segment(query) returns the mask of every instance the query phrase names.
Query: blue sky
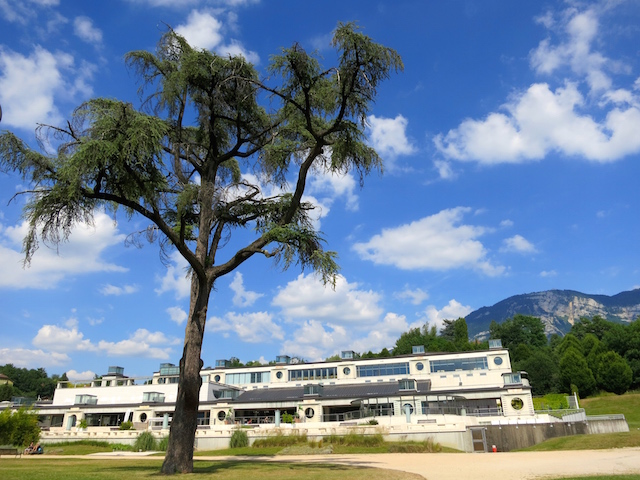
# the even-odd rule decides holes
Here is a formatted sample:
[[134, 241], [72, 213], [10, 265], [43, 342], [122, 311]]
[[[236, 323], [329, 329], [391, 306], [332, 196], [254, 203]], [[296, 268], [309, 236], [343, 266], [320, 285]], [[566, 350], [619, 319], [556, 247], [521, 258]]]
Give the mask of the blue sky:
[[[361, 190], [355, 177], [314, 176], [307, 197], [318, 205], [316, 221], [343, 268], [335, 290], [326, 289], [310, 272], [280, 271], [265, 259], [255, 258], [216, 284], [211, 300], [203, 353], [205, 366], [234, 355], [244, 361], [274, 359], [278, 353], [317, 360], [347, 349], [365, 351], [391, 347], [401, 332], [426, 323], [437, 325], [513, 295], [555, 288], [611, 295], [640, 286], [639, 212], [640, 143], [640, 6], [637, 1], [561, 2], [371, 0], [309, 2], [274, 0], [114, 0], [107, 2], [51, 0], [0, 0], [0, 103], [4, 112], [0, 128], [12, 130], [34, 146], [36, 123], [60, 124], [80, 102], [96, 96], [117, 97], [139, 105], [135, 75], [126, 69], [122, 58], [127, 51], [153, 48], [168, 24], [197, 46], [222, 54], [242, 54], [264, 74], [271, 54], [296, 42], [332, 62], [329, 38], [338, 21], [355, 21], [375, 40], [399, 51], [406, 69], [383, 85], [368, 121], [368, 138], [385, 160], [385, 173], [370, 175]], [[29, 186], [13, 175], [0, 174], [0, 362], [83, 378], [106, 372], [109, 365], [124, 366], [126, 375], [148, 375], [162, 362], [178, 363], [189, 302], [183, 262], [175, 256], [163, 265], [156, 245], [125, 247], [127, 234], [146, 227], [141, 219], [110, 218], [98, 212], [93, 227], [79, 227], [59, 250], [41, 246], [28, 269], [22, 269], [21, 241], [26, 231], [20, 214], [24, 199], [13, 195]]]

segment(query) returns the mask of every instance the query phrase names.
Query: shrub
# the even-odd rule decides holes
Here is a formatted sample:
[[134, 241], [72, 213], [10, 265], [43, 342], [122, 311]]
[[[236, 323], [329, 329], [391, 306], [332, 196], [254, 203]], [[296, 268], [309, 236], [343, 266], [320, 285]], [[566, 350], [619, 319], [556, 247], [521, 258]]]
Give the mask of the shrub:
[[238, 448], [247, 447], [249, 444], [248, 436], [246, 431], [241, 429], [235, 429], [230, 439], [230, 448]]
[[375, 419], [370, 419], [368, 422], [369, 425], [377, 425], [380, 423]]
[[24, 408], [22, 408], [12, 413], [9, 409], [5, 409], [0, 415], [0, 444], [9, 444], [17, 446], [26, 446], [32, 442], [37, 444], [40, 434], [40, 429], [38, 425], [38, 414], [28, 411]]
[[274, 433], [265, 438], [255, 440], [252, 446], [257, 448], [266, 447], [285, 447], [298, 444], [307, 444], [307, 435], [295, 431], [288, 435], [285, 435], [282, 431], [278, 430]]
[[148, 451], [157, 450], [157, 442], [155, 438], [152, 433], [148, 432], [142, 432], [137, 438], [132, 448], [136, 451]]
[[288, 423], [293, 424], [295, 420], [295, 419], [294, 415], [287, 413], [283, 413], [281, 419], [282, 422], [284, 423]]
[[166, 451], [168, 447], [169, 438], [170, 437], [166, 436], [162, 438], [158, 444], [158, 450], [162, 451]]
[[130, 421], [124, 421], [126, 422], [122, 422], [119, 427], [119, 430], [131, 430], [133, 427], [133, 423]]
[[360, 446], [367, 447], [380, 446], [384, 444], [384, 439], [381, 433], [370, 435], [366, 435], [359, 433], [353, 432], [343, 436], [335, 435], [331, 435], [324, 440], [328, 443], [349, 446]]
[[391, 453], [429, 453], [440, 452], [442, 449], [441, 444], [435, 443], [431, 437], [421, 442], [408, 442], [388, 443], [388, 451]]

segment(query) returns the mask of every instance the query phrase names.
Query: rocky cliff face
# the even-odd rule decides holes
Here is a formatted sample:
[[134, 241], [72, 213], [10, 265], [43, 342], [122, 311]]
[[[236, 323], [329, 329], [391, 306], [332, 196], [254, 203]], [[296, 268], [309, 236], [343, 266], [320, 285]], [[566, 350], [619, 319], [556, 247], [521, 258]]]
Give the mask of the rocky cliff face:
[[640, 288], [612, 296], [584, 294], [580, 292], [567, 290], [553, 290], [513, 296], [490, 307], [484, 307], [473, 312], [466, 317], [470, 335], [477, 337], [483, 337], [487, 334], [491, 321], [495, 320], [499, 323], [518, 314], [540, 317], [545, 325], [545, 330], [548, 335], [555, 333], [564, 334], [568, 332], [576, 321], [583, 317], [590, 318], [596, 316], [600, 316], [608, 320], [618, 322], [630, 322], [640, 317]]

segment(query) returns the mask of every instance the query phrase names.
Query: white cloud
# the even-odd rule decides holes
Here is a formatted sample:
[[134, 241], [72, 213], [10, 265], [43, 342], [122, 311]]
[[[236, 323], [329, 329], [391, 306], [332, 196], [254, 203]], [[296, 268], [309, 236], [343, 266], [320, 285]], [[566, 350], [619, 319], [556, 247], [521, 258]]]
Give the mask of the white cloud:
[[17, 348], [12, 349], [8, 348], [0, 348], [0, 364], [4, 365], [10, 363], [17, 367], [24, 368], [58, 367], [69, 363], [71, 359], [68, 355], [64, 353], [44, 351], [40, 349], [36, 350]]
[[[613, 63], [600, 53], [592, 50], [592, 45], [597, 39], [599, 24], [597, 14], [593, 9], [580, 12], [572, 8], [563, 12], [562, 27], [560, 33], [562, 40], [557, 45], [553, 45], [550, 38], [544, 39], [530, 54], [531, 67], [539, 74], [550, 74], [562, 67], [569, 66], [574, 74], [585, 77], [592, 91], [609, 89], [612, 81], [604, 70]], [[540, 22], [548, 28], [555, 26], [548, 20]]]
[[188, 298], [190, 295], [191, 284], [190, 277], [188, 270], [188, 262], [176, 251], [170, 255], [171, 265], [167, 265], [167, 270], [164, 277], [160, 279], [161, 286], [154, 291], [159, 295], [168, 292], [174, 292], [176, 300]]
[[464, 306], [453, 298], [449, 303], [439, 310], [433, 305], [428, 306], [424, 313], [426, 318], [423, 323], [427, 323], [430, 325], [435, 325], [439, 331], [440, 330], [444, 320], [455, 320], [459, 318], [464, 318], [474, 310], [469, 306]]
[[97, 351], [96, 345], [93, 345], [89, 339], [84, 339], [84, 335], [77, 330], [77, 321], [75, 324], [71, 324], [72, 328], [64, 328], [53, 325], [45, 325], [41, 327], [32, 341], [34, 346], [48, 350], [52, 352], [65, 353], [75, 351]]
[[220, 55], [242, 56], [248, 61], [255, 64], [259, 62], [259, 57], [257, 53], [245, 49], [239, 41], [232, 39], [226, 44], [222, 43], [224, 39], [223, 31], [224, 27], [223, 23], [207, 11], [192, 10], [189, 15], [185, 24], [178, 25], [175, 29], [176, 33], [182, 35], [188, 42], [193, 47], [216, 51]]
[[552, 270], [548, 271], [544, 271], [540, 272], [540, 276], [544, 278], [547, 277], [553, 277], [557, 276], [557, 272], [555, 270]]
[[491, 276], [501, 275], [506, 269], [502, 266], [493, 264], [487, 258], [487, 250], [477, 238], [488, 232], [489, 228], [461, 224], [465, 213], [471, 212], [470, 208], [458, 207], [451, 209], [443, 210], [437, 214], [394, 228], [385, 229], [365, 243], [356, 243], [353, 248], [363, 259], [370, 260], [379, 265], [391, 265], [404, 270], [447, 270], [457, 268], [466, 268], [476, 270]]
[[139, 329], [128, 339], [117, 342], [111, 342], [103, 340], [98, 342], [98, 347], [105, 355], [110, 356], [142, 357], [163, 360], [168, 360], [173, 352], [171, 345], [176, 345], [180, 340], [167, 338], [162, 332], [151, 332], [145, 329]]
[[240, 340], [249, 343], [258, 343], [284, 339], [284, 332], [280, 326], [273, 321], [273, 317], [270, 313], [264, 312], [259, 312], [240, 314], [233, 312], [228, 312], [223, 318], [219, 317], [213, 317], [208, 320], [208, 330], [215, 332], [222, 332], [224, 336], [231, 332], [236, 333]]
[[133, 294], [139, 290], [139, 285], [131, 285], [117, 286], [109, 284], [106, 284], [99, 288], [100, 293], [107, 296], [112, 295], [116, 296]]
[[272, 303], [282, 309], [284, 316], [290, 319], [313, 319], [349, 323], [355, 323], [376, 321], [383, 312], [379, 304], [381, 299], [378, 293], [371, 291], [358, 290], [358, 283], [349, 283], [343, 276], [338, 276], [334, 291], [329, 285], [325, 286], [317, 276], [300, 274], [297, 279], [290, 282], [278, 292]]
[[89, 43], [98, 44], [102, 43], [102, 31], [94, 26], [93, 21], [89, 17], [83, 16], [79, 16], [74, 19], [74, 33], [82, 40]]
[[503, 245], [500, 250], [504, 252], [529, 253], [534, 253], [537, 251], [534, 245], [520, 235], [515, 235], [512, 237], [508, 238], [503, 241]]
[[244, 288], [243, 281], [243, 277], [240, 272], [236, 272], [229, 288], [235, 293], [232, 300], [235, 306], [246, 307], [253, 305], [258, 299], [265, 295], [256, 292], [248, 291]]
[[[541, 159], [552, 153], [599, 162], [611, 162], [640, 152], [640, 98], [633, 88], [612, 88], [612, 80], [608, 72], [629, 72], [627, 67], [606, 57], [592, 48], [600, 42], [598, 13], [594, 7], [583, 12], [571, 7], [563, 12], [557, 22], [551, 12], [537, 20], [550, 29], [558, 26], [562, 40], [554, 45], [550, 38], [543, 40], [531, 54], [531, 66], [539, 75], [566, 74], [557, 89], [546, 83], [534, 83], [528, 89], [516, 93], [496, 112], [492, 112], [482, 119], [465, 119], [455, 128], [434, 137], [435, 146], [446, 158], [462, 161], [474, 161], [485, 164], [514, 163]], [[589, 98], [585, 99], [579, 88], [584, 81], [589, 87]]]
[[83, 225], [76, 226], [70, 236], [68, 242], [60, 244], [57, 251], [42, 245], [33, 257], [30, 267], [23, 268], [24, 255], [21, 251], [22, 241], [28, 230], [28, 224], [24, 222], [14, 227], [0, 227], [0, 262], [3, 266], [3, 274], [0, 278], [0, 288], [11, 289], [22, 289], [26, 288], [43, 289], [56, 288], [60, 282], [69, 277], [96, 272], [126, 272], [126, 268], [103, 260], [102, 256], [109, 247], [120, 244], [124, 241], [125, 236], [118, 233], [118, 229], [107, 215], [98, 212], [95, 217], [93, 226]]
[[169, 315], [171, 320], [175, 322], [176, 324], [180, 325], [186, 321], [188, 317], [187, 312], [183, 309], [177, 306], [173, 306], [175, 307], [170, 307], [166, 309], [166, 310]]
[[72, 369], [65, 372], [69, 381], [74, 382], [85, 381], [89, 381], [94, 379], [96, 373], [90, 370], [88, 370], [81, 372]]
[[38, 12], [37, 7], [48, 7], [57, 6], [61, 0], [0, 0], [0, 13], [5, 20], [10, 22], [14, 22], [22, 24], [26, 24], [37, 16]]
[[[309, 194], [319, 196], [324, 195], [319, 202], [325, 204], [329, 207], [339, 198], [344, 198], [346, 203], [347, 210], [353, 211], [357, 211], [359, 207], [359, 199], [356, 193], [357, 183], [355, 179], [351, 173], [343, 174], [315, 171], [311, 177], [309, 187]], [[326, 212], [328, 215], [328, 207]]]
[[56, 103], [60, 100], [74, 100], [77, 95], [85, 97], [91, 94], [91, 88], [88, 84], [96, 68], [84, 61], [79, 68], [75, 68], [73, 56], [60, 52], [53, 53], [39, 46], [35, 47], [33, 51], [28, 57], [0, 46], [0, 102], [3, 108], [3, 124], [32, 131], [37, 123], [58, 124], [62, 118]]
[[511, 227], [515, 224], [514, 223], [513, 221], [509, 219], [506, 219], [500, 222], [500, 227], [505, 228]]
[[456, 178], [457, 174], [452, 167], [451, 162], [444, 160], [434, 160], [434, 167], [438, 172], [440, 178], [444, 180], [452, 180]]
[[406, 287], [403, 291], [394, 293], [394, 296], [402, 300], [409, 300], [411, 304], [416, 305], [420, 304], [429, 297], [428, 293], [419, 288], [412, 290]]
[[409, 121], [401, 115], [397, 115], [394, 119], [371, 115], [367, 117], [368, 128], [372, 144], [375, 149], [383, 158], [390, 157], [389, 160], [393, 160], [396, 156], [413, 154], [416, 150], [406, 136], [406, 129]]

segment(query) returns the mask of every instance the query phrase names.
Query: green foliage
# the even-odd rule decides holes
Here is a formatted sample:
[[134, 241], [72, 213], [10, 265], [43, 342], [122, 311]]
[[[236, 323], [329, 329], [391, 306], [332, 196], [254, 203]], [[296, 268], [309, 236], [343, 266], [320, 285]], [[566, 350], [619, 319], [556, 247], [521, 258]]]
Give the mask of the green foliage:
[[286, 434], [281, 430], [276, 430], [273, 432], [269, 432], [268, 437], [256, 439], [253, 443], [252, 446], [256, 448], [275, 447], [283, 447], [300, 444], [306, 444], [308, 441], [306, 433], [302, 434], [296, 430]]
[[88, 427], [88, 423], [86, 419], [84, 418], [80, 420], [78, 424], [78, 428], [82, 429], [86, 429]]
[[0, 412], [0, 444], [6, 444], [23, 447], [27, 446], [32, 442], [37, 443], [40, 435], [40, 429], [38, 425], [38, 417], [37, 413], [29, 411], [23, 408], [13, 412], [9, 408]]
[[561, 380], [564, 391], [572, 391], [572, 384], [577, 389], [577, 393], [582, 397], [588, 396], [596, 391], [596, 381], [593, 374], [581, 352], [572, 346], [569, 346], [561, 358], [559, 366]]
[[161, 451], [165, 452], [167, 450], [169, 441], [169, 436], [164, 436], [158, 443], [158, 450]]
[[535, 395], [542, 395], [557, 391], [560, 387], [559, 369], [557, 357], [550, 348], [547, 347], [533, 351], [530, 356], [514, 365], [514, 370], [518, 371], [526, 371], [532, 388]]
[[534, 410], [559, 410], [568, 409], [569, 405], [565, 394], [551, 394], [551, 393], [544, 396], [545, 397], [533, 398], [534, 406]]
[[133, 423], [130, 421], [124, 421], [126, 422], [122, 422], [119, 427], [119, 430], [129, 430], [133, 429]]
[[8, 377], [13, 383], [13, 389], [0, 387], [0, 401], [9, 400], [13, 396], [23, 396], [36, 399], [39, 395], [42, 398], [52, 398], [59, 378], [56, 374], [49, 378], [44, 368], [32, 369], [20, 368], [14, 367], [11, 363], [0, 367], [0, 372]]
[[384, 439], [381, 433], [371, 434], [364, 434], [356, 432], [351, 432], [345, 435], [337, 435], [333, 434], [325, 438], [325, 443], [348, 446], [356, 446], [367, 447], [380, 446], [384, 444]]
[[248, 447], [249, 443], [247, 432], [241, 429], [235, 429], [231, 436], [229, 447], [232, 448], [239, 448]]
[[547, 339], [544, 332], [544, 326], [542, 322], [539, 318], [517, 314], [512, 319], [508, 319], [499, 324], [493, 320], [490, 325], [490, 338], [497, 339], [501, 339], [503, 347], [510, 348], [517, 346], [519, 344], [524, 344], [533, 347], [544, 347], [547, 343]]
[[598, 355], [596, 362], [596, 376], [598, 387], [608, 392], [615, 393], [619, 395], [625, 393], [631, 384], [633, 377], [633, 372], [631, 368], [621, 356], [614, 352], [611, 351]]
[[286, 423], [293, 424], [295, 420], [295, 416], [292, 414], [287, 413], [283, 413], [281, 417], [281, 421], [284, 423]]
[[133, 451], [153, 451], [158, 449], [157, 441], [151, 432], [142, 432], [136, 439], [133, 445]]

